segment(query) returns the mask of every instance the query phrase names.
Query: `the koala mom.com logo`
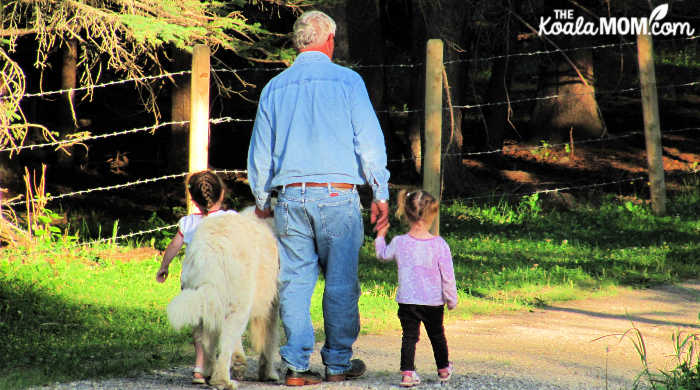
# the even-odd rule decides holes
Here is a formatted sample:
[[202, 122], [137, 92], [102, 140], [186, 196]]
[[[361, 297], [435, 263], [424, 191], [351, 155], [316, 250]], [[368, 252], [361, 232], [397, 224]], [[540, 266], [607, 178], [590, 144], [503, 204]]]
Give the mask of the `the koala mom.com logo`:
[[554, 16], [540, 18], [538, 35], [545, 35], [647, 35], [676, 36], [681, 35], [694, 36], [695, 30], [689, 22], [664, 22], [663, 19], [667, 16], [669, 7], [666, 3], [655, 8], [648, 17], [605, 17], [599, 18], [598, 22], [585, 20], [583, 16], [574, 18], [574, 9], [554, 9]]

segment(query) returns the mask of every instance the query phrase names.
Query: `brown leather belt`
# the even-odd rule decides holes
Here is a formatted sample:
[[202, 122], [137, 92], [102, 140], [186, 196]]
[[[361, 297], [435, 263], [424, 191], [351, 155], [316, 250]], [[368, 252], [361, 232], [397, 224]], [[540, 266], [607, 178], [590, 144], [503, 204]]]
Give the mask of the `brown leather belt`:
[[356, 185], [347, 183], [320, 183], [308, 182], [304, 183], [299, 182], [295, 183], [285, 184], [286, 187], [300, 187], [305, 184], [306, 187], [328, 187], [329, 185], [334, 188], [341, 189], [351, 189]]

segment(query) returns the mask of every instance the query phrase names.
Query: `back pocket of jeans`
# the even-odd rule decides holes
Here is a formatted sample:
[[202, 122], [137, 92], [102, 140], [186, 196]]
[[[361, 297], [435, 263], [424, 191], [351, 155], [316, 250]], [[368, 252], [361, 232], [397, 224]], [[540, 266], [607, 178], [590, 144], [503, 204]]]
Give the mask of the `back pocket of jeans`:
[[319, 212], [322, 221], [324, 232], [332, 239], [341, 238], [351, 233], [358, 223], [361, 227], [361, 222], [359, 214], [359, 209], [355, 197], [341, 200], [332, 202], [325, 202], [319, 205]]

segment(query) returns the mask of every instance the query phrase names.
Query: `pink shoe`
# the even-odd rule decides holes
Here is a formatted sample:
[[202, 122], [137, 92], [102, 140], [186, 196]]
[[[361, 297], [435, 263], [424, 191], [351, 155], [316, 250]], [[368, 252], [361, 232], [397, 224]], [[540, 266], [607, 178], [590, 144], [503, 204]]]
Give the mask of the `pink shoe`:
[[418, 375], [415, 371], [401, 371], [402, 379], [399, 385], [402, 387], [412, 387], [421, 383], [420, 377]]
[[440, 382], [444, 382], [448, 381], [451, 377], [453, 370], [452, 363], [450, 362], [447, 367], [440, 369], [438, 369], [438, 378]]

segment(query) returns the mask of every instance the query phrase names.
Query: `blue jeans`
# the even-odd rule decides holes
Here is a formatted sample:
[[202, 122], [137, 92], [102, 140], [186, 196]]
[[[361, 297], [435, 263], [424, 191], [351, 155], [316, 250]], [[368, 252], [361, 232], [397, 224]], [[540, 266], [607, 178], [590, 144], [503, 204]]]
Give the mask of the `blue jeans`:
[[358, 276], [358, 255], [364, 236], [359, 197], [356, 189], [343, 190], [325, 187], [304, 187], [285, 187], [280, 191], [274, 213], [278, 234], [280, 265], [279, 284], [280, 314], [287, 341], [280, 349], [280, 354], [287, 367], [297, 371], [307, 371], [315, 339], [310, 314], [310, 302], [320, 271], [325, 275], [325, 288], [323, 294], [324, 329], [326, 338], [321, 354], [323, 362], [330, 374], [339, 374], [349, 369], [353, 344], [356, 340], [360, 329], [358, 302], [360, 291]]

